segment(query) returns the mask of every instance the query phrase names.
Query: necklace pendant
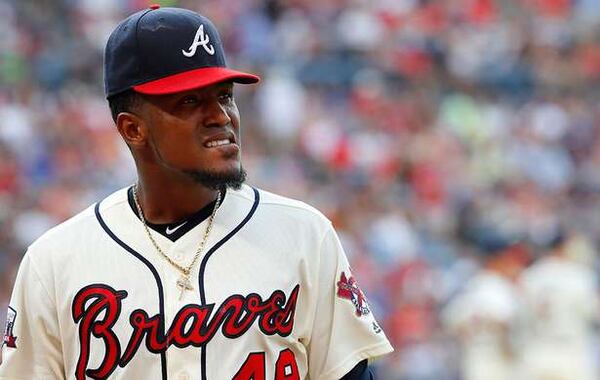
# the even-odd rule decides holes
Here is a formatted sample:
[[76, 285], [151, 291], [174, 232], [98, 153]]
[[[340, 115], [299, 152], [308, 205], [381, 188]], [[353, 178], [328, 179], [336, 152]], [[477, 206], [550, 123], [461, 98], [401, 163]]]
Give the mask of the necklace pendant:
[[183, 298], [184, 292], [187, 290], [193, 290], [193, 287], [190, 281], [188, 276], [182, 275], [181, 275], [176, 284], [180, 289], [181, 293], [180, 294], [179, 300], [181, 301]]
[[177, 281], [176, 284], [181, 291], [179, 299], [181, 301], [186, 290], [194, 290], [189, 278], [191, 269], [192, 269], [197, 261], [201, 256], [212, 228], [217, 209], [218, 209], [221, 203], [221, 191], [218, 192], [213, 211], [208, 220], [208, 222], [203, 239], [202, 239], [194, 257], [191, 262], [187, 267], [183, 267], [172, 260], [160, 247], [154, 239], [149, 229], [140, 204], [138, 194], [138, 183], [133, 188], [133, 194], [134, 202], [143, 226], [150, 241], [154, 246], [157, 252], [167, 260], [170, 264], [181, 272], [181, 275]]

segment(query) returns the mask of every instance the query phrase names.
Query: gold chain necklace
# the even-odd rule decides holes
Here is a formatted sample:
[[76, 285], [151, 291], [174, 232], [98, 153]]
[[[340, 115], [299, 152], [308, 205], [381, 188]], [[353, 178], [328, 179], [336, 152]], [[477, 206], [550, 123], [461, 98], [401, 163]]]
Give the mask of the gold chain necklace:
[[179, 300], [183, 299], [183, 295], [186, 290], [193, 290], [193, 287], [190, 281], [191, 270], [201, 256], [213, 226], [214, 217], [221, 201], [221, 193], [219, 190], [213, 211], [209, 218], [207, 226], [202, 240], [191, 263], [186, 267], [183, 266], [171, 259], [159, 246], [153, 237], [148, 226], [138, 199], [138, 187], [136, 184], [133, 189], [134, 202], [145, 230], [150, 240], [158, 252], [173, 266], [182, 273], [177, 281], [177, 285], [181, 291]]

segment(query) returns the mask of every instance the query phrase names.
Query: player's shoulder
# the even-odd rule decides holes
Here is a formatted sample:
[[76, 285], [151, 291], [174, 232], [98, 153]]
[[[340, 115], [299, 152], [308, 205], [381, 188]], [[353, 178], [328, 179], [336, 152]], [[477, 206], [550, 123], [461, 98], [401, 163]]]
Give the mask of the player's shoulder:
[[245, 189], [253, 189], [258, 193], [259, 199], [259, 204], [262, 209], [279, 213], [292, 214], [302, 217], [329, 223], [329, 219], [324, 214], [314, 207], [300, 200], [290, 198], [282, 195], [276, 194], [266, 190], [257, 188], [250, 188], [246, 186]]
[[228, 192], [227, 196], [238, 197], [246, 200], [255, 202], [256, 210], [252, 219], [260, 223], [254, 223], [255, 226], [264, 226], [270, 230], [277, 229], [281, 231], [286, 231], [293, 230], [299, 235], [302, 233], [311, 234], [315, 233], [319, 236], [323, 236], [324, 231], [332, 230], [332, 225], [329, 219], [325, 215], [315, 208], [302, 201], [276, 194], [266, 190], [244, 185], [240, 190]]
[[475, 298], [488, 299], [492, 299], [496, 296], [501, 297], [511, 297], [515, 296], [516, 288], [510, 280], [502, 276], [487, 270], [483, 270], [469, 281], [467, 285], [468, 290], [472, 292], [475, 296]]
[[101, 204], [105, 207], [112, 207], [126, 193], [126, 189], [120, 189], [107, 197], [101, 203], [97, 202], [90, 205], [75, 215], [51, 228], [44, 233], [39, 237], [28, 247], [28, 255], [46, 255], [52, 251], [59, 250], [68, 251], [70, 247], [81, 243], [83, 244], [93, 231], [99, 231], [99, 225], [96, 216], [96, 205]]
[[565, 286], [580, 283], [596, 283], [596, 274], [592, 268], [572, 259], [559, 259], [550, 257], [540, 259], [525, 271], [522, 276], [522, 283], [526, 286], [543, 286], [543, 284], [554, 284], [557, 278], [561, 278], [561, 284]]

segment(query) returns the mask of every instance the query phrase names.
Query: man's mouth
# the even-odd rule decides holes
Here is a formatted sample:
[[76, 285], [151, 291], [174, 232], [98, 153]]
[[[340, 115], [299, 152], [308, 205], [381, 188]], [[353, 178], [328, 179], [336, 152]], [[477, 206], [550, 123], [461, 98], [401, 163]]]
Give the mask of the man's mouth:
[[222, 131], [224, 132], [217, 133], [207, 137], [202, 144], [206, 148], [225, 148], [230, 149], [235, 148], [239, 148], [237, 144], [236, 138], [234, 134], [230, 131]]
[[229, 145], [233, 143], [232, 142], [230, 139], [218, 139], [220, 140], [215, 140], [209, 141], [204, 144], [205, 147], [210, 148], [221, 146]]

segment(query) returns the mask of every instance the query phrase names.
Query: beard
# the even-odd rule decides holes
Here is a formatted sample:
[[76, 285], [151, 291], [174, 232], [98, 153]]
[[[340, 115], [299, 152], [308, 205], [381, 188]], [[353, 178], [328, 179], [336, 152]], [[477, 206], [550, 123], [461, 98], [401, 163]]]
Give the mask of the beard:
[[240, 169], [224, 172], [205, 170], [184, 170], [184, 173], [197, 183], [211, 190], [224, 190], [230, 188], [230, 189], [239, 190], [246, 179], [247, 174], [243, 167], [240, 165]]

